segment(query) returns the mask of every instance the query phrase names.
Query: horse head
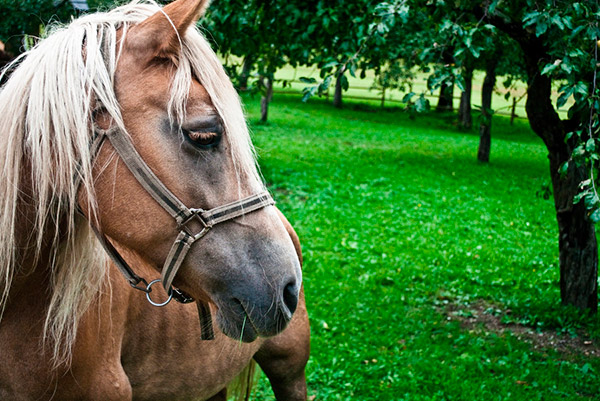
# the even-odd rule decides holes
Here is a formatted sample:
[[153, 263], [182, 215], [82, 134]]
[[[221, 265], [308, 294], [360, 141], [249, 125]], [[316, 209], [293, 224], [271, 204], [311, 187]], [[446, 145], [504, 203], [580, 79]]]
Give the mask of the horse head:
[[[113, 81], [119, 112], [107, 107], [97, 107], [93, 122], [100, 131], [115, 128], [129, 140], [159, 182], [187, 207], [208, 210], [262, 193], [265, 189], [256, 168], [252, 149], [239, 99], [218, 60], [194, 25], [207, 6], [207, 0], [177, 0], [140, 22], [120, 30], [118, 59]], [[295, 249], [273, 205], [267, 205], [258, 210], [220, 222], [190, 246], [172, 284], [194, 298], [215, 303], [217, 321], [224, 333], [233, 338], [251, 342], [258, 336], [271, 336], [283, 330], [296, 308], [301, 282], [301, 271]], [[174, 219], [140, 182], [112, 142], [105, 142], [95, 156], [93, 171], [93, 201], [87, 190], [80, 190], [80, 204], [85, 213], [95, 201], [95, 216], [87, 216], [117, 248], [135, 253], [160, 272], [173, 248], [173, 243], [182, 229], [182, 222]], [[202, 221], [192, 224], [192, 231], [202, 229]]]

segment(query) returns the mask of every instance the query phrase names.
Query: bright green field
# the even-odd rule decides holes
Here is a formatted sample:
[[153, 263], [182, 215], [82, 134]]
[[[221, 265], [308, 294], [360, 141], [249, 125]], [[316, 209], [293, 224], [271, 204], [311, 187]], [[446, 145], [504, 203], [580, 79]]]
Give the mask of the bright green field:
[[[307, 368], [309, 395], [321, 400], [578, 400], [600, 399], [600, 359], [561, 355], [551, 349], [540, 351], [513, 335], [463, 329], [457, 321], [447, 319], [446, 304], [469, 306], [479, 300], [492, 304], [505, 321], [522, 322], [538, 330], [551, 329], [569, 337], [582, 328], [600, 338], [600, 319], [586, 318], [559, 306], [557, 231], [552, 201], [536, 195], [549, 181], [545, 149], [523, 119], [510, 126], [505, 118], [494, 119], [491, 161], [487, 166], [476, 161], [478, 138], [474, 133], [459, 133], [453, 124], [454, 116], [423, 115], [412, 121], [405, 113], [349, 104], [340, 111], [318, 99], [301, 104], [299, 96], [276, 95], [270, 110], [270, 124], [258, 125], [258, 99], [244, 97], [263, 173], [279, 205], [299, 233], [303, 245], [305, 288], [312, 329], [312, 354]], [[255, 394], [256, 400], [272, 399], [264, 379]]]

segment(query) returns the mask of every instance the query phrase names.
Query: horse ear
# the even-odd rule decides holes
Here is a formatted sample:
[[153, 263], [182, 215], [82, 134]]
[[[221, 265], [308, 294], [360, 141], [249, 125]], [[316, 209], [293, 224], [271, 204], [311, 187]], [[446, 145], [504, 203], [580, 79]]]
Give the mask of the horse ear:
[[157, 57], [165, 57], [176, 56], [180, 50], [180, 38], [184, 36], [187, 29], [199, 19], [205, 12], [211, 0], [176, 0], [169, 4], [159, 11], [131, 29], [127, 35], [126, 44], [127, 48], [138, 53], [139, 57], [143, 59], [150, 60]]

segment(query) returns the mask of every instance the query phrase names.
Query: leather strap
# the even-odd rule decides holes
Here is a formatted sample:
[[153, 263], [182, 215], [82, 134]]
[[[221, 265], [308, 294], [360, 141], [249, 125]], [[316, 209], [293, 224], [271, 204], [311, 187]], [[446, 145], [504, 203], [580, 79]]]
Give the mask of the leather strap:
[[180, 225], [192, 216], [192, 212], [159, 180], [151, 169], [143, 160], [135, 148], [128, 135], [122, 133], [117, 127], [105, 131], [98, 130], [99, 135], [108, 138], [114, 148], [130, 171], [142, 186], [154, 199], [158, 203], [176, 220], [178, 225]]
[[212, 323], [212, 318], [209, 306], [202, 302], [198, 301], [197, 306], [200, 324], [201, 330], [201, 340], [214, 340], [214, 333]]
[[[171, 285], [187, 254], [194, 243], [206, 235], [213, 226], [275, 204], [271, 196], [267, 191], [247, 197], [237, 201], [208, 210], [196, 208], [190, 209], [173, 194], [156, 176], [137, 151], [128, 136], [115, 126], [107, 131], [96, 128], [91, 147], [92, 158], [96, 155], [102, 145], [105, 138], [109, 140], [116, 151], [127, 167], [141, 185], [153, 198], [159, 204], [174, 218], [180, 231], [175, 240], [168, 254], [162, 269], [161, 282], [167, 293], [181, 303], [191, 303], [194, 299]], [[105, 250], [133, 288], [149, 293], [151, 289], [146, 280], [138, 276], [110, 242], [105, 235], [92, 225], [94, 232]], [[197, 305], [202, 331], [202, 339], [214, 339], [210, 310], [209, 306], [198, 300]], [[146, 287], [138, 286], [143, 282]]]
[[[193, 243], [202, 238], [215, 225], [241, 216], [274, 204], [273, 200], [268, 192], [264, 192], [206, 211], [199, 209], [191, 209], [193, 215], [182, 225], [182, 229], [173, 244], [163, 267], [161, 278], [163, 286], [167, 289], [171, 287], [173, 280], [191, 247]], [[194, 234], [187, 224], [195, 221], [199, 225], [200, 231]]]

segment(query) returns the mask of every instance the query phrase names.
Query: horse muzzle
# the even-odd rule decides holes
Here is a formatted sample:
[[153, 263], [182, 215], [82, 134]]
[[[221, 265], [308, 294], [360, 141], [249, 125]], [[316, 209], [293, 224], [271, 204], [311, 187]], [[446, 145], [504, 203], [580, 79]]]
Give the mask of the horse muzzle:
[[280, 286], [279, 290], [269, 296], [259, 292], [249, 295], [246, 290], [243, 294], [221, 301], [217, 301], [218, 311], [216, 316], [219, 327], [229, 337], [246, 342], [254, 341], [258, 337], [268, 337], [276, 335], [283, 331], [292, 318], [298, 304], [300, 288], [297, 279], [293, 279]]

